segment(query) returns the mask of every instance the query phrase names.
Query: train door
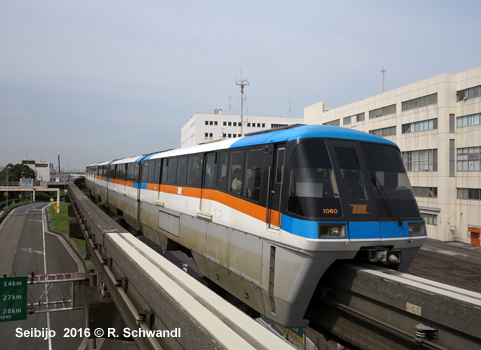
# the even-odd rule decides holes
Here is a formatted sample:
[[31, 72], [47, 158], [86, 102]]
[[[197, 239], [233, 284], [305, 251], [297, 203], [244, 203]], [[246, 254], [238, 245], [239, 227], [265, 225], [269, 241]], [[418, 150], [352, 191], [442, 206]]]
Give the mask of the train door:
[[205, 153], [202, 164], [202, 176], [201, 189], [200, 208], [200, 212], [210, 215], [211, 211], [211, 196], [209, 196], [209, 193], [213, 187], [214, 182], [215, 168], [215, 152]]
[[373, 208], [368, 188], [369, 181], [366, 181], [366, 175], [362, 170], [361, 153], [357, 143], [352, 141], [330, 141], [331, 148], [331, 152], [335, 154], [338, 172], [339, 185], [341, 189], [341, 196], [344, 208], [345, 216], [349, 222], [348, 225], [349, 239], [372, 238], [380, 238], [379, 226], [377, 222], [373, 222]]
[[284, 179], [285, 159], [285, 144], [280, 145], [275, 145], [272, 160], [272, 164], [269, 168], [268, 187], [266, 210], [266, 219], [267, 227], [271, 229], [280, 229], [282, 219], [281, 212], [281, 196]]

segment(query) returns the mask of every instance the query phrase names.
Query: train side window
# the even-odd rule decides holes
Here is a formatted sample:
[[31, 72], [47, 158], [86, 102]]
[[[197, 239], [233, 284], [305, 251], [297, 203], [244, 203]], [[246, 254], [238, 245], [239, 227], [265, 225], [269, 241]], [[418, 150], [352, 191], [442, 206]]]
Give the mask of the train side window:
[[187, 168], [188, 158], [189, 157], [185, 156], [183, 157], [179, 157], [178, 161], [177, 178], [177, 185], [181, 186], [185, 186], [187, 182]]
[[148, 177], [149, 162], [148, 161], [144, 161], [143, 163], [142, 161], [142, 169], [141, 182], [143, 183], [147, 183]]
[[229, 191], [242, 196], [242, 192], [244, 179], [243, 180], [245, 161], [245, 150], [236, 150], [230, 152], [229, 170], [228, 174], [229, 178], [228, 182], [229, 186], [230, 184]]
[[259, 200], [261, 185], [261, 169], [263, 162], [264, 151], [262, 147], [246, 150], [246, 157], [244, 177], [248, 181], [244, 181], [244, 186], [243, 195], [248, 198], [257, 201]]
[[229, 189], [228, 188], [228, 162], [229, 152], [227, 151], [222, 151], [224, 152], [220, 152], [218, 165], [219, 169], [218, 177], [217, 182], [218, 180], [217, 185], [220, 189], [225, 190]]
[[280, 148], [277, 150], [276, 169], [276, 183], [282, 183], [283, 177], [283, 168], [285, 160], [285, 148]]
[[167, 183], [170, 185], [175, 185], [177, 172], [177, 158], [169, 158], [168, 169], [168, 176]]
[[154, 164], [155, 169], [154, 178], [154, 183], [158, 184], [160, 183], [161, 165], [161, 159], [156, 159]]
[[124, 172], [125, 170], [125, 164], [120, 164], [118, 165], [117, 165], [115, 178], [120, 180], [124, 180], [125, 178]]
[[190, 157], [189, 155], [187, 174], [187, 185], [190, 186], [194, 187], [198, 187], [199, 182], [200, 168], [201, 161], [200, 155], [191, 155]]
[[162, 167], [161, 180], [161, 184], [165, 184], [167, 183], [168, 173], [168, 158], [164, 159], [162, 159]]
[[[106, 177], [115, 178], [116, 178], [116, 170], [117, 170], [115, 165], [111, 165], [113, 166], [103, 166], [102, 169], [102, 176]], [[109, 171], [110, 168], [110, 173]], [[108, 174], [109, 176], [106, 175]]]
[[154, 183], [156, 182], [155, 177], [155, 160], [150, 160], [148, 161], [149, 165], [148, 179], [148, 183]]
[[140, 172], [140, 164], [139, 162], [135, 162], [134, 164], [133, 175], [133, 180], [131, 181], [138, 182], [139, 182]]
[[126, 177], [125, 180], [130, 181], [132, 177], [133, 169], [133, 164], [130, 164], [126, 163], [126, 169], [125, 173]]
[[205, 168], [203, 184], [203, 188], [213, 188], [215, 171], [215, 153], [208, 153], [205, 159]]

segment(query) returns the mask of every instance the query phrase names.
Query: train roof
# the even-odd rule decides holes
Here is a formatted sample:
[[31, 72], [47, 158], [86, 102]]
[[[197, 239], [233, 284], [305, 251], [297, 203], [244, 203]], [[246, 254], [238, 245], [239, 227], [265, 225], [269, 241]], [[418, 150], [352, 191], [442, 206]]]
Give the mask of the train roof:
[[356, 140], [386, 144], [398, 147], [395, 143], [381, 137], [356, 130], [342, 127], [323, 125], [293, 125], [284, 128], [274, 129], [249, 134], [243, 137], [216, 141], [189, 147], [175, 149], [152, 153], [147, 155], [131, 157], [97, 163], [96, 165], [119, 164], [144, 161], [145, 160], [184, 155], [196, 153], [209, 152], [217, 150], [260, 145], [274, 143], [278, 143], [314, 137], [323, 138], [334, 138]]
[[336, 138], [356, 140], [389, 144], [389, 145], [398, 146], [393, 142], [381, 137], [356, 130], [342, 127], [325, 125], [295, 125], [297, 126], [288, 127], [280, 129], [276, 129], [249, 135], [235, 141], [230, 148], [250, 146], [261, 144], [276, 143], [314, 137], [327, 138]]

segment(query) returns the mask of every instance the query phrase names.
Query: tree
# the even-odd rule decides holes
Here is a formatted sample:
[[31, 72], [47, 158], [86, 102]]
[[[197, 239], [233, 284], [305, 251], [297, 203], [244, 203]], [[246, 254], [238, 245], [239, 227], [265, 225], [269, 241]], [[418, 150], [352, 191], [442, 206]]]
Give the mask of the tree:
[[35, 179], [36, 177], [35, 172], [31, 168], [24, 164], [16, 164], [14, 165], [10, 163], [0, 172], [0, 181], [7, 182], [7, 171], [8, 173], [8, 182], [19, 182], [21, 178], [31, 178]]

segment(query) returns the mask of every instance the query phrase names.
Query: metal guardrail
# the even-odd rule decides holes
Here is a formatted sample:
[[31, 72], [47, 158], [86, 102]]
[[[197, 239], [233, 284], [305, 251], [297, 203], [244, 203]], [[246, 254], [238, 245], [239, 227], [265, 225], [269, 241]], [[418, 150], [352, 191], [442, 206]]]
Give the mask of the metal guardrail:
[[361, 349], [481, 349], [481, 294], [473, 292], [380, 267], [351, 265], [339, 263], [324, 277], [326, 283], [315, 301], [309, 317], [316, 328], [326, 330], [331, 334]]

